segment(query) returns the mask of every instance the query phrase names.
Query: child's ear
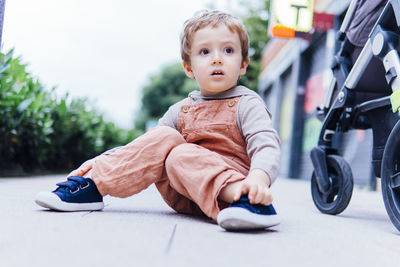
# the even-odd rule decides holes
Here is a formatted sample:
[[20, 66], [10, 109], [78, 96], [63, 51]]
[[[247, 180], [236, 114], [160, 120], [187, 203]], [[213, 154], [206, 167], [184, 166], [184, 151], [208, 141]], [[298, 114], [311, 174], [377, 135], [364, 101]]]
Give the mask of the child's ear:
[[190, 66], [189, 66], [184, 60], [182, 64], [185, 72], [185, 73], [189, 78], [193, 79], [194, 77], [193, 71], [192, 70]]
[[244, 75], [246, 73], [249, 62], [249, 58], [248, 57], [244, 60], [243, 60], [240, 70], [240, 75]]

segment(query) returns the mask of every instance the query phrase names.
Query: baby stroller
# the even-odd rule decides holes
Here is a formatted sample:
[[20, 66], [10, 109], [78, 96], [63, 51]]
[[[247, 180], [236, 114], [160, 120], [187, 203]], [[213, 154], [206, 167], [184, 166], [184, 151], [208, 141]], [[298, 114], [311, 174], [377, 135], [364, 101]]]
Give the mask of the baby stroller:
[[350, 3], [337, 37], [340, 46], [332, 64], [333, 78], [329, 89], [326, 93], [323, 105], [317, 109], [317, 115], [323, 122], [317, 146], [313, 148], [310, 154], [314, 170], [311, 180], [311, 191], [314, 204], [323, 213], [335, 215], [341, 213], [347, 206], [352, 195], [353, 187], [353, 178], [350, 166], [340, 155], [340, 134], [353, 129], [372, 129], [373, 137], [372, 160], [373, 170], [376, 177], [381, 177], [383, 198], [386, 210], [394, 226], [400, 231], [400, 126], [398, 109], [400, 105], [400, 58], [398, 52], [400, 36], [400, 0], [354, 0]]

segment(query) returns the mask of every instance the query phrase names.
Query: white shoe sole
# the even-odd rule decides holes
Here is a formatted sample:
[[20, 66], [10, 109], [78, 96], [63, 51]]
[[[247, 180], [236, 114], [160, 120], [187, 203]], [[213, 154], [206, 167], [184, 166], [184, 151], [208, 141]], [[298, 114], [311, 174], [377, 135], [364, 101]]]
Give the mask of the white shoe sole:
[[280, 219], [278, 215], [262, 215], [253, 213], [243, 208], [237, 207], [231, 207], [222, 210], [217, 217], [217, 221], [220, 226], [225, 229], [230, 230], [252, 230], [263, 229], [271, 227], [280, 224]]
[[102, 202], [84, 203], [70, 203], [62, 201], [56, 194], [49, 192], [40, 192], [36, 197], [35, 201], [39, 206], [50, 209], [60, 211], [91, 211], [100, 210], [104, 208], [104, 203]]

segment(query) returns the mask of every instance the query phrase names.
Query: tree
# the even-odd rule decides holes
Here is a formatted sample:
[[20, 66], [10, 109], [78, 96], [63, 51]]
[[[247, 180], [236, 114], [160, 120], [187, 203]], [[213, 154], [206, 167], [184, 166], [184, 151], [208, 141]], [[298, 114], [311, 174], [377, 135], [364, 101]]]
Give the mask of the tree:
[[242, 16], [243, 22], [248, 32], [250, 40], [250, 49], [249, 53], [250, 61], [247, 72], [240, 80], [240, 84], [244, 85], [252, 89], [257, 91], [258, 87], [258, 78], [260, 74], [261, 70], [262, 51], [266, 45], [269, 40], [268, 31], [268, 22], [269, 24], [268, 16], [270, 1], [268, 0], [261, 0], [256, 6], [248, 7], [246, 1], [241, 1], [241, 6], [247, 10], [246, 15]]
[[150, 80], [148, 84], [142, 88], [142, 104], [141, 109], [135, 121], [135, 127], [144, 131], [146, 122], [150, 120], [157, 120], [167, 111], [168, 107], [188, 96], [189, 92], [198, 89], [197, 85], [194, 80], [189, 79], [184, 72], [182, 65], [179, 63], [173, 63], [162, 68], [160, 72], [150, 77]]

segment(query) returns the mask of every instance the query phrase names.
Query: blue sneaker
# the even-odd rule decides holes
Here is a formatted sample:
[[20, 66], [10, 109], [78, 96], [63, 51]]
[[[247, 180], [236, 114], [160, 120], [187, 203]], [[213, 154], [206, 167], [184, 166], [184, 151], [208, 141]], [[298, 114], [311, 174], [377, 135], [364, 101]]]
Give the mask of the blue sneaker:
[[57, 184], [58, 188], [52, 192], [40, 192], [37, 196], [35, 202], [42, 207], [60, 211], [87, 211], [100, 210], [104, 208], [103, 197], [102, 197], [92, 179], [78, 176], [69, 176], [66, 181]]
[[263, 229], [271, 227], [280, 224], [280, 219], [272, 205], [267, 206], [259, 204], [250, 204], [249, 200], [247, 196], [243, 195], [238, 201], [235, 201], [230, 204], [229, 207], [220, 211], [217, 217], [217, 221], [219, 225], [223, 228], [227, 230], [250, 230]]

